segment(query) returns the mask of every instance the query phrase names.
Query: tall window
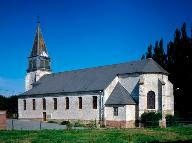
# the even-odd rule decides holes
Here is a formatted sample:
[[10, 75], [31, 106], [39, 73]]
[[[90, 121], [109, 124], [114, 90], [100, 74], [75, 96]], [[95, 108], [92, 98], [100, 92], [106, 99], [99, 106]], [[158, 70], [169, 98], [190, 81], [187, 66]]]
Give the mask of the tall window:
[[118, 116], [118, 107], [113, 107], [114, 111], [114, 116]]
[[79, 109], [82, 109], [82, 97], [79, 97]]
[[147, 95], [147, 108], [150, 109], [155, 109], [155, 92], [151, 91], [149, 91]]
[[93, 109], [97, 109], [97, 96], [93, 96]]
[[33, 110], [36, 110], [36, 103], [35, 99], [32, 99], [33, 106]]
[[34, 59], [33, 62], [33, 68], [36, 68], [36, 59]]
[[44, 98], [42, 99], [43, 105], [43, 110], [46, 110], [46, 99]]
[[45, 68], [49, 68], [47, 69], [51, 68], [49, 66], [49, 61], [47, 59], [45, 62]]
[[54, 110], [57, 110], [57, 98], [53, 98], [54, 104]]
[[33, 64], [31, 59], [30, 61], [29, 59], [29, 69], [33, 68], [32, 67], [32, 63]]
[[66, 97], [66, 109], [69, 109], [69, 97]]
[[42, 60], [40, 62], [40, 67], [42, 68], [46, 67], [44, 65], [44, 62], [46, 61]]
[[23, 105], [25, 111], [26, 109], [26, 100], [23, 100]]

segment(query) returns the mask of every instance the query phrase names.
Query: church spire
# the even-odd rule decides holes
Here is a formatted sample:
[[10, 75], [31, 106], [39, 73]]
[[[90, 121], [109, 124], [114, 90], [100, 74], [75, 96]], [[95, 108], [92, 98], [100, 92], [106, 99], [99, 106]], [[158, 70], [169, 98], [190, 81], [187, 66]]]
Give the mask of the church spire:
[[38, 15], [37, 22], [37, 27], [34, 41], [31, 53], [29, 59], [29, 66], [27, 70], [27, 72], [35, 71], [37, 70], [50, 71], [50, 58], [49, 58], [47, 49], [41, 32], [40, 23], [40, 19]]
[[30, 90], [41, 77], [47, 74], [51, 74], [50, 61], [50, 59], [48, 55], [47, 48], [46, 48], [44, 40], [41, 32], [40, 25], [40, 20], [38, 16], [37, 23], [37, 27], [35, 35], [35, 37], [31, 53], [29, 57], [28, 58], [28, 63], [27, 74], [25, 80], [25, 89], [26, 91]]
[[41, 32], [40, 23], [40, 19], [38, 15], [37, 22], [37, 28], [34, 41], [32, 51], [31, 53], [31, 57], [42, 56], [48, 57], [48, 54], [46, 46]]

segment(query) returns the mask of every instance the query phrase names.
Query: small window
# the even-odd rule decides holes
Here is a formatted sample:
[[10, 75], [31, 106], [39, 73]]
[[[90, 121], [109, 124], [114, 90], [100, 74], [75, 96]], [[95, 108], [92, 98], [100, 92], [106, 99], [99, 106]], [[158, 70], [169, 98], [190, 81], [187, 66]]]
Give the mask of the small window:
[[82, 109], [82, 97], [79, 97], [79, 109]]
[[43, 110], [46, 110], [46, 99], [44, 98], [42, 99], [43, 105]]
[[25, 111], [26, 109], [26, 100], [23, 100], [23, 105]]
[[33, 106], [33, 110], [36, 110], [36, 103], [35, 99], [32, 100]]
[[118, 107], [113, 107], [114, 109], [114, 116], [118, 116]]
[[53, 98], [54, 102], [54, 110], [57, 110], [57, 98]]
[[93, 109], [97, 109], [97, 96], [93, 96]]
[[155, 92], [151, 91], [149, 91], [147, 95], [147, 108], [150, 109], [155, 109]]
[[66, 109], [69, 109], [69, 97], [66, 97]]

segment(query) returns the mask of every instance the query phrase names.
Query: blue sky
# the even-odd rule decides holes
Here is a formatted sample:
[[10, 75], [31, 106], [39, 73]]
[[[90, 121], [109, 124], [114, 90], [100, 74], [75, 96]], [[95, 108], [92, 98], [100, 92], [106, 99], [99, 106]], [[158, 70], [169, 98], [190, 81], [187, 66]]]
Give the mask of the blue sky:
[[192, 0], [0, 0], [0, 94], [10, 95], [20, 93], [24, 90], [24, 78], [26, 74], [27, 64], [27, 58], [30, 54], [36, 29], [37, 15], [40, 15], [41, 28], [48, 51], [52, 61], [52, 68], [53, 72], [62, 72], [62, 71], [110, 64], [136, 60], [140, 59], [142, 54], [145, 53], [147, 46], [151, 43], [153, 44], [162, 37], [165, 43], [164, 44], [165, 48], [168, 41], [173, 39], [173, 35], [176, 28], [180, 28], [183, 22], [187, 22], [188, 30], [189, 32], [192, 19]]

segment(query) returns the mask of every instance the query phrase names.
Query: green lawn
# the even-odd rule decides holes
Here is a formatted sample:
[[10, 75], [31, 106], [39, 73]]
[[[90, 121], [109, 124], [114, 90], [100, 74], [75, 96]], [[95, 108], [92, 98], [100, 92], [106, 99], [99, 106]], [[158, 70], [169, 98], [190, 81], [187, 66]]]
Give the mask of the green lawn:
[[54, 143], [72, 143], [76, 142], [81, 143], [101, 143], [99, 142], [108, 143], [119, 143], [136, 142], [140, 143], [145, 142], [177, 142], [175, 141], [181, 142], [185, 141], [192, 142], [192, 128], [176, 127], [178, 128], [171, 128], [161, 129], [157, 128], [151, 129], [97, 129], [75, 130], [53, 130], [31, 131], [0, 131], [0, 143]]

